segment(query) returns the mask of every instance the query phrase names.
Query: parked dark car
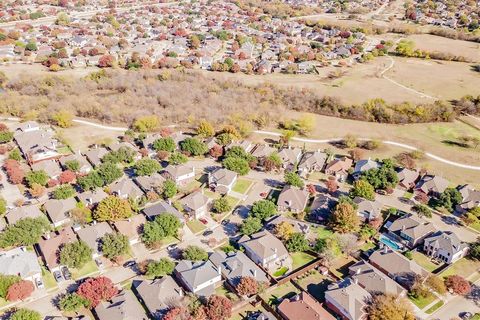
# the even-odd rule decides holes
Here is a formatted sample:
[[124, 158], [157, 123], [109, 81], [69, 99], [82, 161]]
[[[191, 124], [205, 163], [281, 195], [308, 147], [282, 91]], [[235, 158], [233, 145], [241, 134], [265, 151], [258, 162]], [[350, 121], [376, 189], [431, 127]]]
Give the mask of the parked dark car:
[[131, 268], [135, 266], [136, 265], [136, 261], [132, 260], [129, 260], [131, 261], [127, 261], [126, 264], [125, 262], [123, 266], [126, 268]]
[[203, 232], [203, 236], [208, 236], [214, 233], [213, 232], [212, 230], [207, 230]]
[[66, 279], [64, 280], [71, 280], [72, 276], [71, 277], [71, 273], [68, 268], [64, 266], [61, 270], [64, 278]]

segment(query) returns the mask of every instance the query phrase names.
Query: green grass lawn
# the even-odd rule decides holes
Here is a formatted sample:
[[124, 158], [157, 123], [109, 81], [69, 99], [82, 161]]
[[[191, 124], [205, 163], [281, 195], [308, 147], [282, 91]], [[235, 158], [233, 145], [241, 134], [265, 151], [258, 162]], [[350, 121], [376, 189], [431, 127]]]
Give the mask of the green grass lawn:
[[209, 189], [205, 188], [203, 192], [205, 196], [209, 197], [211, 199], [216, 200], [214, 199], [218, 199], [222, 196], [218, 193], [216, 193], [212, 191]]
[[425, 311], [427, 314], [431, 314], [435, 312], [437, 310], [444, 305], [444, 302], [441, 300], [439, 301], [431, 307]]
[[445, 278], [446, 277], [452, 275], [459, 275], [465, 278], [467, 278], [475, 273], [480, 267], [480, 261], [478, 261], [470, 260], [466, 258], [462, 258], [456, 262], [447, 269], [440, 274], [440, 276]]
[[480, 232], [480, 221], [476, 222], [472, 224], [471, 224], [468, 226], [474, 229], [479, 232]]
[[71, 269], [72, 277], [76, 280], [80, 279], [86, 276], [95, 272], [98, 272], [98, 268], [95, 262], [95, 261], [92, 260], [84, 265], [82, 268], [78, 269], [73, 268]]
[[324, 227], [318, 227], [314, 229], [317, 236], [317, 239], [326, 239], [332, 236], [333, 234], [334, 233], [330, 230]]
[[421, 253], [416, 251], [412, 251], [412, 257], [414, 261], [426, 270], [430, 272], [431, 272], [441, 266], [432, 262], [429, 257]]
[[288, 270], [288, 267], [283, 267], [281, 268], [280, 268], [273, 273], [273, 276], [276, 277], [280, 277], [284, 275]]
[[349, 256], [348, 257], [342, 256], [338, 256], [340, 257], [336, 258], [329, 269], [333, 274], [340, 278], [344, 278], [344, 277], [348, 276], [348, 267], [355, 263], [356, 261], [353, 257]]
[[309, 254], [302, 252], [293, 252], [295, 253], [291, 253], [291, 256], [293, 261], [292, 266], [293, 270], [297, 270], [296, 269], [301, 267], [314, 260], [316, 258], [315, 257]]
[[57, 148], [57, 152], [61, 154], [66, 155], [72, 154], [72, 153], [71, 149], [67, 146], [62, 146], [64, 147]]
[[240, 199], [234, 197], [229, 195], [226, 195], [225, 197], [232, 208], [232, 209], [239, 203]]
[[360, 248], [361, 251], [367, 251], [376, 247], [376, 244], [372, 242], [368, 241], [364, 243]]
[[480, 313], [476, 313], [471, 319], [472, 320], [480, 320]]
[[170, 244], [179, 242], [180, 241], [176, 238], [172, 236], [168, 236], [170, 237], [167, 237], [160, 241], [160, 246], [162, 247], [170, 245]]
[[411, 199], [413, 197], [413, 193], [407, 191], [407, 192], [404, 193], [403, 197], [407, 199]]
[[303, 276], [295, 282], [302, 287], [306, 291], [322, 303], [325, 299], [325, 292], [328, 288], [328, 286], [333, 282], [325, 276], [321, 274], [315, 270], [306, 273], [306, 276]]
[[206, 229], [205, 225], [204, 225], [198, 220], [191, 220], [186, 223], [189, 229], [195, 234], [199, 233]]
[[271, 305], [276, 305], [279, 301], [279, 299], [284, 298], [291, 297], [299, 293], [300, 291], [290, 282], [288, 282], [284, 284], [279, 286], [272, 290], [273, 291], [263, 293], [261, 296], [265, 301]]
[[247, 192], [253, 183], [253, 181], [241, 178], [239, 179], [237, 179], [237, 181], [233, 187], [232, 189], [235, 193], [236, 192], [243, 194], [247, 193]]
[[424, 308], [431, 303], [437, 299], [433, 294], [430, 294], [425, 297], [421, 297], [415, 298], [411, 296], [409, 296], [409, 298], [419, 309], [423, 309]]
[[57, 287], [57, 283], [54, 278], [52, 273], [46, 270], [45, 267], [42, 267], [42, 276], [45, 287], [47, 290], [50, 289], [55, 288]]

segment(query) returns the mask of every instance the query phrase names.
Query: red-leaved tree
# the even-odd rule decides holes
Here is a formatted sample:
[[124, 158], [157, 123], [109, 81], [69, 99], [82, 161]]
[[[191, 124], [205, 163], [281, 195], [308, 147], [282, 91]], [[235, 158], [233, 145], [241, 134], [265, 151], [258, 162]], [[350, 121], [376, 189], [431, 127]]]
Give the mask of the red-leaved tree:
[[165, 320], [181, 320], [188, 319], [190, 318], [188, 313], [186, 309], [179, 307], [175, 307], [166, 312], [162, 319]]
[[117, 294], [118, 290], [114, 286], [112, 282], [109, 278], [102, 276], [94, 278], [88, 279], [78, 287], [77, 294], [78, 294], [89, 301], [91, 306], [95, 307], [102, 301], [108, 300]]
[[22, 280], [18, 282], [13, 284], [9, 287], [7, 292], [6, 299], [9, 301], [14, 301], [23, 300], [27, 298], [33, 293], [34, 289], [34, 284], [30, 281], [26, 280]]
[[59, 182], [62, 184], [70, 183], [74, 181], [75, 181], [76, 177], [75, 173], [69, 170], [66, 170], [61, 173], [59, 177]]
[[205, 307], [205, 312], [209, 320], [222, 320], [230, 318], [232, 314], [232, 302], [227, 298], [221, 296], [213, 295], [209, 299]]
[[445, 283], [446, 287], [454, 293], [460, 295], [466, 295], [470, 293], [472, 289], [470, 284], [469, 281], [460, 276], [456, 275], [452, 275], [448, 277], [447, 277], [445, 281]]
[[219, 145], [214, 145], [209, 151], [210, 156], [214, 158], [218, 158], [222, 156], [223, 154], [223, 148]]
[[243, 296], [244, 295], [249, 296], [258, 293], [259, 287], [257, 280], [251, 277], [242, 277], [239, 282], [236, 286], [235, 288], [238, 293]]

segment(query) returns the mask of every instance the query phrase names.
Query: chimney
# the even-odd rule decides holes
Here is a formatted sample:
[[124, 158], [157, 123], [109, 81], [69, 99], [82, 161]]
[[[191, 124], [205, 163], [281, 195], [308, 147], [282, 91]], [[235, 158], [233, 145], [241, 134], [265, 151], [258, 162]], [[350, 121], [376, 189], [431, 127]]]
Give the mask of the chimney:
[[385, 250], [383, 250], [385, 254], [388, 253], [389, 249], [389, 248], [386, 244], [383, 249]]
[[358, 278], [354, 277], [356, 278], [353, 278], [353, 282], [356, 284], [358, 284]]
[[48, 234], [44, 234], [46, 235], [44, 236], [46, 240], [49, 240], [51, 236], [50, 237], [50, 233], [46, 233]]
[[253, 271], [253, 276], [255, 279], [257, 275], [257, 271], [255, 268]]
[[360, 267], [356, 270], [356, 274], [359, 275], [361, 272], [361, 268]]
[[218, 274], [221, 275], [221, 273], [222, 267], [220, 266], [218, 266]]

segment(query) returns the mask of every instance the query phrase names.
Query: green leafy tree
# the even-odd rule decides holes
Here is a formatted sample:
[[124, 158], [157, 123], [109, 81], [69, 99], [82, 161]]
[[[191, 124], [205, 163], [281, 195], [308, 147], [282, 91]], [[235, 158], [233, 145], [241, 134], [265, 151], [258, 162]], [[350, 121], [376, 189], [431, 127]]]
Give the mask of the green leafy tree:
[[80, 268], [84, 266], [84, 265], [92, 260], [92, 250], [85, 242], [81, 241], [77, 241], [68, 243], [63, 246], [60, 251], [60, 263], [69, 267], [74, 268]]
[[459, 191], [455, 188], [447, 188], [440, 196], [438, 200], [437, 206], [439, 207], [443, 207], [449, 211], [449, 212], [453, 212], [455, 209], [457, 205], [461, 204], [463, 200], [462, 196]]
[[0, 143], [6, 143], [12, 141], [13, 137], [13, 132], [11, 132], [7, 130], [1, 130], [0, 133]]
[[152, 145], [153, 149], [157, 151], [163, 151], [172, 152], [176, 149], [176, 145], [174, 140], [170, 137], [163, 137], [165, 138], [161, 138], [154, 141]]
[[175, 267], [175, 263], [170, 259], [166, 258], [162, 258], [158, 261], [153, 261], [148, 264], [147, 267], [146, 275], [149, 277], [157, 278], [158, 277], [162, 277], [166, 275], [171, 275], [173, 272]]
[[93, 218], [99, 221], [112, 221], [123, 220], [129, 218], [132, 214], [132, 209], [130, 204], [128, 200], [121, 199], [117, 197], [113, 196], [108, 196], [99, 203], [93, 214]]
[[268, 200], [259, 200], [254, 203], [252, 207], [251, 212], [252, 216], [259, 219], [263, 221], [273, 216], [277, 213], [277, 206], [272, 201]]
[[349, 194], [351, 198], [360, 197], [369, 200], [373, 201], [375, 198], [375, 191], [373, 187], [368, 181], [360, 179], [360, 180], [355, 181], [354, 185]]
[[53, 192], [53, 197], [56, 199], [67, 199], [73, 197], [76, 193], [76, 192], [72, 185], [66, 184], [65, 184], [56, 188]]
[[42, 216], [43, 217], [32, 218], [28, 217], [22, 219], [18, 221], [13, 225], [8, 225], [4, 231], [0, 235], [0, 248], [4, 248], [12, 246], [26, 246], [33, 245], [38, 242], [38, 241], [43, 234], [50, 229], [50, 223], [46, 218]]
[[300, 188], [304, 186], [304, 182], [301, 177], [297, 174], [293, 172], [286, 172], [284, 176], [285, 182], [287, 184], [296, 187]]
[[358, 230], [360, 225], [360, 221], [358, 216], [353, 206], [346, 202], [337, 204], [330, 218], [330, 225], [334, 231], [342, 233], [346, 233], [353, 232]]
[[199, 140], [195, 138], [186, 138], [185, 140], [180, 143], [181, 150], [186, 153], [193, 156], [198, 156], [206, 154], [209, 151], [207, 145]]
[[417, 212], [417, 213], [420, 217], [424, 217], [431, 218], [432, 216], [432, 210], [425, 205], [421, 204], [415, 204], [412, 208], [413, 211]]
[[244, 235], [251, 235], [261, 230], [263, 226], [261, 221], [259, 218], [253, 217], [247, 217], [243, 222], [240, 228], [240, 233]]
[[223, 213], [228, 212], [233, 209], [226, 197], [222, 197], [213, 201], [213, 209], [218, 213]]
[[186, 163], [188, 162], [188, 158], [184, 155], [181, 153], [177, 152], [173, 152], [169, 157], [168, 160], [169, 164], [173, 165], [177, 165]]
[[107, 185], [112, 183], [121, 177], [122, 177], [123, 173], [122, 170], [112, 163], [103, 163], [98, 167], [97, 171], [98, 175], [102, 178], [103, 182], [103, 185]]
[[471, 258], [478, 261], [479, 259], [480, 261], [480, 239], [475, 242], [470, 244], [470, 249], [469, 254]]
[[145, 224], [143, 230], [142, 236], [142, 240], [148, 245], [153, 245], [157, 243], [167, 237], [172, 236], [177, 236], [178, 230], [181, 226], [181, 222], [177, 217], [172, 214], [168, 213], [164, 213], [157, 216], [154, 221], [150, 221]]
[[246, 150], [239, 146], [234, 146], [228, 150], [225, 154], [225, 158], [238, 158], [246, 160], [248, 162], [252, 161], [255, 157], [249, 153], [245, 151]]
[[114, 260], [123, 255], [129, 253], [130, 247], [129, 240], [127, 236], [119, 233], [109, 233], [102, 237], [101, 242], [101, 249], [104, 256], [110, 260]]
[[58, 303], [60, 310], [67, 312], [77, 312], [85, 308], [89, 308], [90, 304], [88, 300], [82, 297], [75, 293], [69, 293], [61, 297]]
[[7, 210], [7, 203], [5, 199], [0, 197], [0, 216], [6, 215], [5, 214]]
[[47, 173], [43, 170], [40, 170], [36, 171], [30, 171], [30, 172], [26, 174], [25, 178], [27, 182], [29, 187], [32, 187], [32, 185], [37, 184], [42, 186], [46, 185], [49, 179], [49, 177]]
[[78, 172], [80, 169], [80, 162], [77, 160], [70, 160], [65, 162], [65, 167], [69, 170], [73, 172]]
[[104, 180], [97, 171], [93, 171], [87, 175], [78, 177], [77, 180], [78, 185], [85, 191], [92, 190], [101, 187], [103, 187], [105, 184]]
[[160, 163], [157, 161], [153, 159], [148, 158], [144, 158], [136, 162], [135, 166], [134, 167], [136, 175], [141, 176], [149, 176], [155, 173], [156, 172], [160, 171], [161, 167]]
[[182, 258], [185, 260], [198, 261], [206, 261], [208, 258], [208, 253], [203, 249], [197, 246], [191, 245], [189, 246], [183, 250], [182, 254]]
[[397, 185], [398, 181], [398, 176], [395, 170], [393, 162], [391, 159], [384, 159], [381, 167], [368, 170], [362, 174], [361, 178], [366, 180], [369, 184], [373, 186], [374, 189], [382, 189], [393, 188]]
[[223, 165], [224, 167], [241, 175], [246, 175], [250, 171], [250, 167], [248, 162], [244, 159], [237, 157], [228, 157], [223, 160]]
[[290, 252], [302, 252], [308, 249], [309, 245], [308, 241], [303, 233], [293, 233], [290, 237], [285, 243], [286, 249]]
[[132, 163], [134, 159], [136, 153], [132, 148], [125, 146], [123, 146], [118, 149], [119, 150], [111, 151], [102, 157], [102, 162], [107, 163], [115, 164], [120, 163]]
[[20, 150], [17, 148], [16, 148], [9, 152], [8, 158], [13, 160], [20, 161], [23, 159]]
[[178, 190], [177, 189], [176, 183], [172, 180], [167, 180], [163, 183], [162, 190], [162, 195], [167, 199], [173, 198], [177, 193]]
[[22, 309], [17, 309], [11, 316], [8, 320], [41, 320], [42, 318], [41, 314], [35, 311], [21, 308]]

